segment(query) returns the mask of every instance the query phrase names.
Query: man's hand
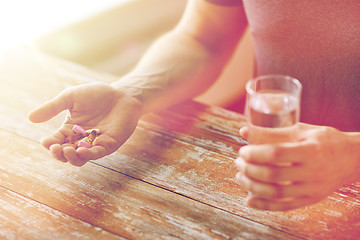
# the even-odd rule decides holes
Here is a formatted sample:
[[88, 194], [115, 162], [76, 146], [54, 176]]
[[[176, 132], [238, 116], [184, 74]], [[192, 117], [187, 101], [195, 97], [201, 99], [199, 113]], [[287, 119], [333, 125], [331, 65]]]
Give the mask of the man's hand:
[[[274, 144], [250, 145], [242, 147], [239, 151], [239, 157], [235, 162], [240, 172], [237, 175], [237, 179], [242, 182], [249, 191], [247, 202], [250, 207], [265, 210], [284, 211], [312, 204], [325, 198], [342, 185], [351, 183], [359, 179], [360, 156], [358, 136], [342, 132], [330, 127], [317, 126], [300, 123], [299, 128], [299, 137], [297, 142]], [[243, 137], [247, 138], [247, 126], [239, 131]]]
[[[68, 110], [68, 114], [62, 126], [53, 134], [41, 140], [42, 145], [49, 150], [55, 158], [64, 162], [68, 162], [76, 166], [83, 166], [87, 161], [97, 159], [112, 153], [118, 149], [128, 138], [133, 132], [141, 115], [141, 103], [136, 99], [117, 90], [110, 85], [103, 83], [93, 83], [70, 88], [63, 91], [58, 96], [29, 113], [29, 119], [33, 122], [37, 123], [47, 121], [64, 110]], [[101, 135], [97, 138], [95, 146], [88, 148], [80, 147], [76, 149], [72, 144], [65, 143], [65, 139], [73, 133], [72, 127], [76, 124], [85, 129], [90, 129], [95, 128], [100, 129]]]

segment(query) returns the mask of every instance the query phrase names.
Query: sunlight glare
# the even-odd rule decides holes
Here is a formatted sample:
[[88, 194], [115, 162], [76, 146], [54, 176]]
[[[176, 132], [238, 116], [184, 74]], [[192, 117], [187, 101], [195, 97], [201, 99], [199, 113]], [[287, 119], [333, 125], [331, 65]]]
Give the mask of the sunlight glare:
[[15, 45], [22, 43], [27, 43], [37, 37], [85, 18], [109, 8], [131, 0], [95, 0], [91, 1], [87, 0], [58, 0], [54, 1], [44, 0], [13, 0], [9, 1], [0, 1], [0, 29], [1, 33], [0, 42], [0, 49]]

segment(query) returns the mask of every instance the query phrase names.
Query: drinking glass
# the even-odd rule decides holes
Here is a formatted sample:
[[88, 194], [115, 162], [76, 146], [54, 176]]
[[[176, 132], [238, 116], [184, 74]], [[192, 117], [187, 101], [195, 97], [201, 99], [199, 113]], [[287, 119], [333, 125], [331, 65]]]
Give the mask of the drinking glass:
[[302, 86], [298, 80], [292, 77], [284, 75], [264, 75], [250, 80], [246, 85], [247, 96], [246, 111], [249, 129], [248, 140], [249, 144], [257, 144], [274, 143], [296, 141], [298, 125], [300, 114], [300, 101]]

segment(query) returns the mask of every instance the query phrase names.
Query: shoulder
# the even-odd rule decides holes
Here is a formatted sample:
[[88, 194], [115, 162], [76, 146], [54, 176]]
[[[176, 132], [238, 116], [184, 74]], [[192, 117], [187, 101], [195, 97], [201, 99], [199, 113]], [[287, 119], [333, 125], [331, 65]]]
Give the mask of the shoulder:
[[242, 5], [242, 0], [204, 0], [207, 2], [217, 5], [227, 6], [231, 6]]

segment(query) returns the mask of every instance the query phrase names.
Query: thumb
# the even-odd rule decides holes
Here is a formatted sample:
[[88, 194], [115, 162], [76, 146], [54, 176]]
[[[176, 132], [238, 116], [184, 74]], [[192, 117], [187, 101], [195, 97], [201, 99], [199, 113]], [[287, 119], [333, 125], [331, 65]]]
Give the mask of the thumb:
[[35, 123], [45, 122], [59, 114], [61, 112], [65, 110], [70, 109], [72, 105], [68, 91], [64, 91], [54, 98], [31, 111], [28, 115], [29, 120]]

